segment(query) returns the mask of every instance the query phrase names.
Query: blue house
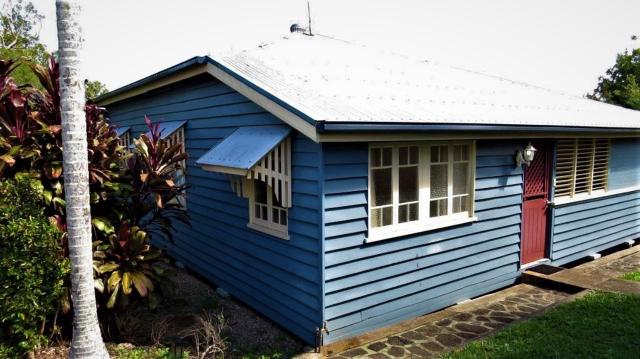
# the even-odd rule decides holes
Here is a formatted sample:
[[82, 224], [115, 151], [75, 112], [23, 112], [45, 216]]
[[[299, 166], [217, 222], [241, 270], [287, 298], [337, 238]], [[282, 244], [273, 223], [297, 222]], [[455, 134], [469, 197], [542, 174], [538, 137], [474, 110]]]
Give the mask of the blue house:
[[426, 313], [514, 284], [525, 267], [544, 262], [558, 266], [640, 237], [640, 112], [634, 111], [470, 71], [417, 60], [321, 36], [294, 35], [250, 50], [215, 56], [195, 57], [98, 98], [108, 109], [125, 142], [145, 131], [144, 114], [162, 123], [165, 137], [184, 145], [189, 155], [184, 180], [189, 187], [185, 201], [193, 226], [179, 228], [174, 244], [162, 243], [170, 255], [309, 343], [330, 343]]

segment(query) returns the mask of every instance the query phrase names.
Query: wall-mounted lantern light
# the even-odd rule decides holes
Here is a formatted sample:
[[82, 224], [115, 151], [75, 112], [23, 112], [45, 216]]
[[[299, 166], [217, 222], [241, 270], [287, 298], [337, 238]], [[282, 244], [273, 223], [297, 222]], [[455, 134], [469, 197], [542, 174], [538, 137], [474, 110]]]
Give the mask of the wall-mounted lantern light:
[[516, 153], [515, 159], [516, 163], [516, 166], [521, 167], [523, 163], [524, 164], [529, 165], [533, 160], [535, 156], [535, 152], [538, 150], [532, 146], [530, 142], [524, 150], [518, 150]]

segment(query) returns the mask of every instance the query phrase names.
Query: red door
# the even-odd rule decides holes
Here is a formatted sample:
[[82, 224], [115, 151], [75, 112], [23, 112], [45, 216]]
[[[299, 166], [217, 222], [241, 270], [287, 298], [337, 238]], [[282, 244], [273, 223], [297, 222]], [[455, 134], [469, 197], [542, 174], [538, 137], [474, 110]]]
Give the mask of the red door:
[[521, 263], [526, 264], [540, 259], [545, 258], [547, 250], [548, 209], [547, 203], [549, 190], [551, 169], [551, 153], [550, 144], [543, 142], [531, 143], [538, 150], [535, 154], [534, 159], [529, 166], [524, 165], [524, 190], [523, 217], [521, 248]]

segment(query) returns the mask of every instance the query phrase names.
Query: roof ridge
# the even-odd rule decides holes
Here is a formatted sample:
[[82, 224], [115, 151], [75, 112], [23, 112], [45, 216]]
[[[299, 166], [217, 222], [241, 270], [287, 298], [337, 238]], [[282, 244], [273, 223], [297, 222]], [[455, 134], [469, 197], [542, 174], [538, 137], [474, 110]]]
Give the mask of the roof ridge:
[[394, 50], [383, 49], [367, 44], [351, 40], [342, 39], [335, 36], [315, 33], [315, 35], [329, 39], [343, 42], [349, 44], [358, 46], [375, 51], [379, 51], [393, 55], [402, 57], [408, 60], [413, 60], [419, 63], [424, 62], [434, 66], [448, 67], [448, 68], [465, 72], [477, 75], [484, 76], [503, 81], [507, 81], [513, 84], [537, 89], [547, 91], [553, 94], [566, 96], [579, 99], [590, 100], [584, 96], [570, 94], [564, 91], [552, 89], [520, 80], [516, 80], [499, 75], [454, 65], [449, 63], [421, 58]]

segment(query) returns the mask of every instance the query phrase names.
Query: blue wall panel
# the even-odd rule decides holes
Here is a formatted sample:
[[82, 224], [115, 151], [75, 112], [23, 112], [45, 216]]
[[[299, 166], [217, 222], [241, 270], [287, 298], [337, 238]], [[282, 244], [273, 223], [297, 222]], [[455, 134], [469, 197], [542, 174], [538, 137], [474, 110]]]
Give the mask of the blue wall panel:
[[636, 186], [640, 186], [640, 139], [611, 139], [611, 146], [609, 180], [609, 190], [616, 190]]
[[195, 161], [208, 150], [240, 126], [254, 126], [282, 124], [282, 122], [230, 88], [207, 76], [190, 80], [123, 102], [108, 106], [112, 122], [119, 126], [131, 126], [134, 137], [147, 130], [142, 117], [147, 114], [155, 121], [189, 120], [185, 129], [186, 147], [189, 157], [187, 164], [187, 208], [192, 220], [192, 227], [180, 226], [175, 237], [176, 244], [158, 243], [167, 247], [169, 253], [189, 267], [228, 291], [233, 295], [277, 322], [310, 343], [315, 343], [315, 330], [322, 322], [321, 225], [321, 184], [318, 180], [321, 163], [320, 146], [298, 134], [294, 136], [292, 147], [293, 205], [289, 212], [289, 242], [247, 228], [248, 218], [248, 199], [238, 197], [232, 192], [227, 176], [204, 171], [195, 165]]
[[324, 343], [332, 342], [399, 321], [443, 308], [464, 299], [474, 297], [513, 283], [518, 278], [522, 184], [522, 171], [514, 166], [513, 153], [524, 144], [504, 142], [498, 144], [480, 141], [477, 145], [476, 222], [423, 233], [369, 243], [364, 243], [367, 233], [367, 144], [324, 144], [325, 195], [324, 224], [325, 235], [324, 248], [325, 283], [324, 308], [329, 330]]
[[640, 238], [640, 190], [613, 196], [604, 197], [562, 205], [553, 210], [554, 220], [552, 251], [552, 260], [554, 264], [561, 265], [581, 258], [632, 239]]

